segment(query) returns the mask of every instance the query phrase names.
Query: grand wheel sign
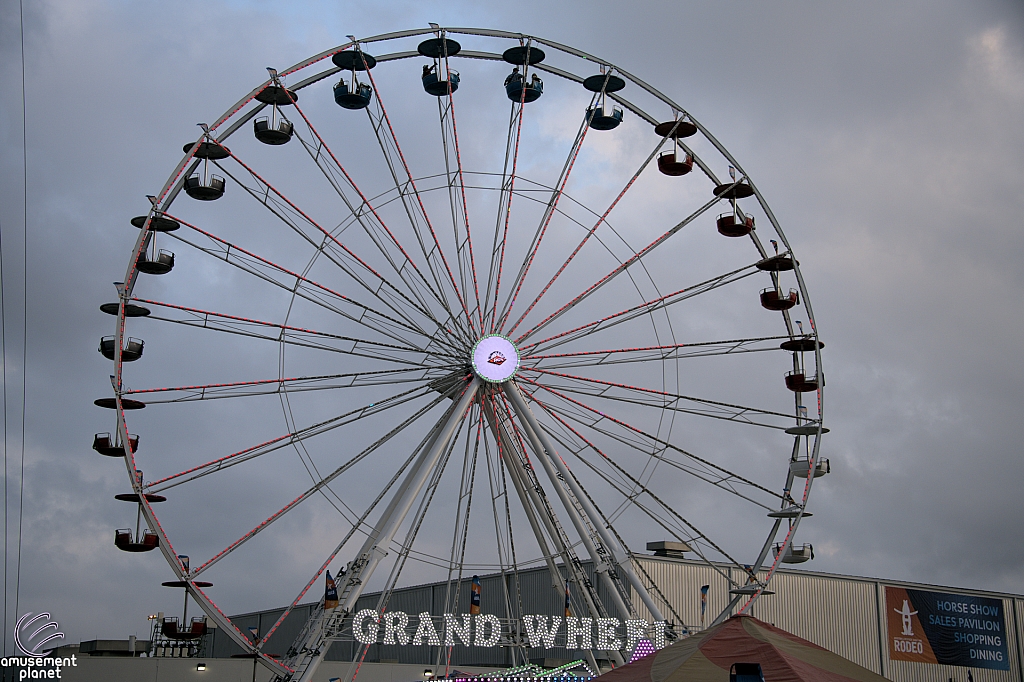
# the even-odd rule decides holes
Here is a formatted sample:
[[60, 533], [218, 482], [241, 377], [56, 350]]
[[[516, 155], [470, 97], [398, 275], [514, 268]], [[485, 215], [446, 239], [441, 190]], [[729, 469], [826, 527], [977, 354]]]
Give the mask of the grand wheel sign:
[[890, 659], [925, 663], [1000, 670], [1009, 670], [1009, 657], [1002, 600], [965, 595], [913, 590], [886, 586], [886, 606]]
[[631, 652], [641, 640], [647, 640], [655, 650], [666, 647], [667, 622], [632, 619], [547, 616], [543, 615], [525, 615], [521, 624], [489, 614], [470, 615], [446, 613], [441, 617], [425, 612], [415, 615], [396, 610], [380, 613], [374, 609], [363, 609], [356, 613], [352, 622], [352, 634], [359, 643], [410, 646], [469, 646], [490, 648], [505, 645], [520, 637], [531, 648], [568, 648], [574, 650], [617, 651]]

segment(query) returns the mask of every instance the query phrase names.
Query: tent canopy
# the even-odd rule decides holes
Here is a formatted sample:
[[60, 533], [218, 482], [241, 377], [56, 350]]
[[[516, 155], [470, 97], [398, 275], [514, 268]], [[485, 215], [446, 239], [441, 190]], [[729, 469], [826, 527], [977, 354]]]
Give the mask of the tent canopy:
[[885, 678], [813, 643], [750, 616], [743, 615], [733, 617], [703, 632], [684, 639], [634, 662], [600, 676], [600, 682], [728, 682], [730, 666], [734, 663], [760, 663], [766, 682], [885, 682]]

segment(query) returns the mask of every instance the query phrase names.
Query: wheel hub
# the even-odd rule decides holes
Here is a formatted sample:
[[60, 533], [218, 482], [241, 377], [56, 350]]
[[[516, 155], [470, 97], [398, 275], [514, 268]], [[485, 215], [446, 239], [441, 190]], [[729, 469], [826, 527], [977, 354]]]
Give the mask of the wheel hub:
[[475, 373], [483, 380], [492, 383], [501, 383], [512, 379], [519, 368], [520, 358], [518, 350], [513, 342], [502, 335], [493, 334], [482, 337], [473, 348], [470, 359]]

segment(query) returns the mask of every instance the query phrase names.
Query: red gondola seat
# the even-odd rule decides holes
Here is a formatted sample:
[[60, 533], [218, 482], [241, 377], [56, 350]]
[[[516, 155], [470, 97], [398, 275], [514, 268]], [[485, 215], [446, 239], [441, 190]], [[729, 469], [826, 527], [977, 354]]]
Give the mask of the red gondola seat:
[[206, 635], [208, 631], [208, 626], [205, 617], [196, 617], [192, 618], [188, 628], [180, 628], [177, 617], [165, 617], [161, 626], [161, 631], [164, 636], [170, 639], [177, 640], [189, 640], [198, 639]]
[[[113, 457], [120, 457], [124, 455], [124, 450], [123, 445], [116, 443], [109, 432], [105, 433], [97, 433], [94, 437], [93, 449], [103, 455]], [[139, 435], [129, 434], [129, 444], [133, 453], [137, 451], [139, 440]]]
[[785, 382], [788, 389], [795, 392], [812, 392], [818, 390], [819, 382], [817, 376], [808, 376], [802, 371], [798, 371], [788, 372], [785, 376]]
[[147, 529], [143, 534], [139, 542], [132, 542], [132, 531], [129, 529], [119, 529], [115, 531], [115, 546], [122, 551], [131, 552], [147, 552], [157, 548], [159, 545], [159, 537], [154, 533]]
[[729, 237], [741, 237], [749, 235], [754, 228], [754, 220], [752, 216], [744, 216], [742, 219], [733, 213], [727, 213], [719, 216], [717, 220], [717, 229], [720, 234]]
[[772, 288], [761, 290], [760, 297], [761, 305], [768, 310], [777, 311], [782, 311], [791, 309], [799, 303], [799, 293], [795, 290], [790, 290], [788, 294], [784, 294], [779, 290]]
[[658, 158], [658, 167], [660, 172], [666, 175], [675, 177], [684, 175], [692, 171], [693, 165], [693, 159], [692, 155], [685, 153], [680, 156], [676, 151], [665, 151]]

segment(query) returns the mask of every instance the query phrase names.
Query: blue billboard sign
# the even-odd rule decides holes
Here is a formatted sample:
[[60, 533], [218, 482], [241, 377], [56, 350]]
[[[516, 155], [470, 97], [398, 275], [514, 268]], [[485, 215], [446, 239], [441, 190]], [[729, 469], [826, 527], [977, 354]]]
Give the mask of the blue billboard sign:
[[886, 587], [886, 605], [890, 659], [998, 670], [1009, 670], [1010, 666], [1003, 605], [1000, 599], [975, 596]]

